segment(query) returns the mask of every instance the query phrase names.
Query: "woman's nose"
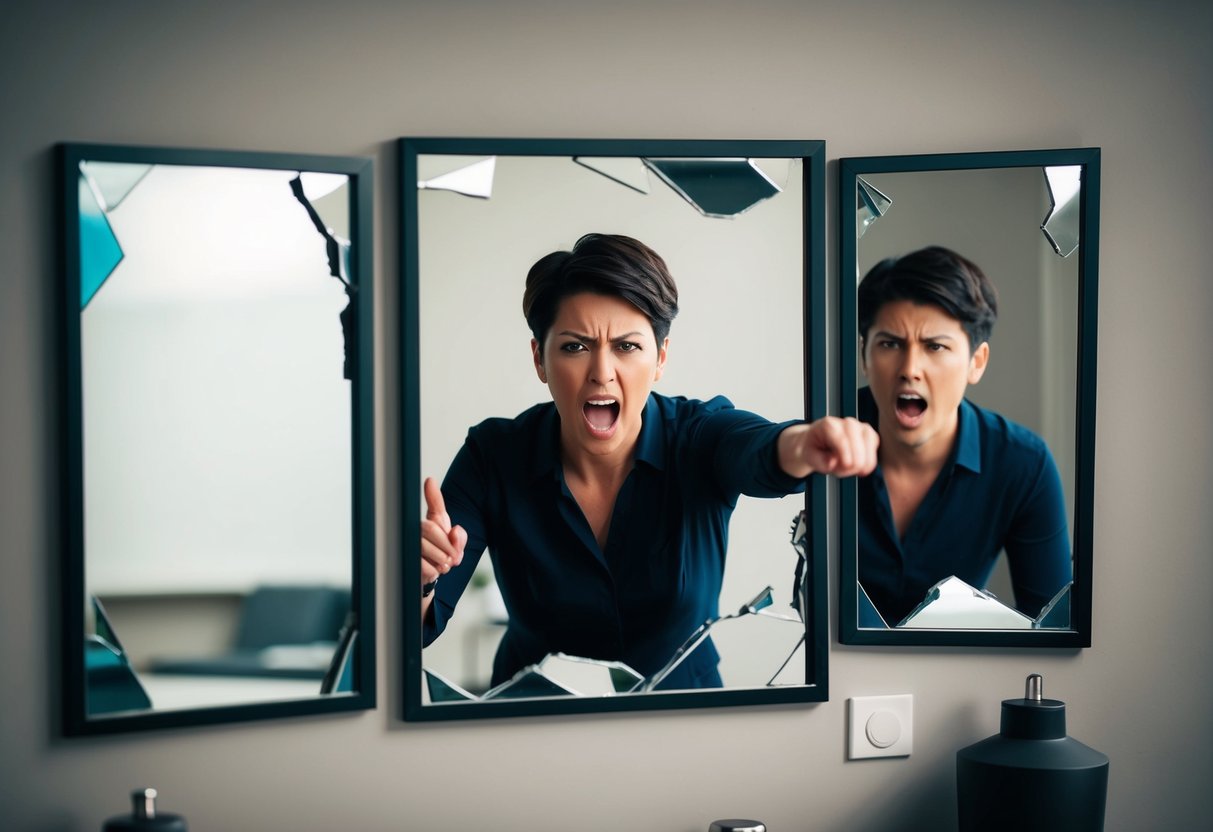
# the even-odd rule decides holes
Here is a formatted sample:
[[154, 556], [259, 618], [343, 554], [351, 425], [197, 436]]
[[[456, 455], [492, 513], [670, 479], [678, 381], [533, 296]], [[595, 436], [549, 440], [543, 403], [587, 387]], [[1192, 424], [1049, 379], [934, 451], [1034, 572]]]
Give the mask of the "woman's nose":
[[591, 365], [591, 381], [597, 384], [604, 385], [614, 381], [615, 377], [613, 357], [609, 350], [599, 350], [594, 353]]

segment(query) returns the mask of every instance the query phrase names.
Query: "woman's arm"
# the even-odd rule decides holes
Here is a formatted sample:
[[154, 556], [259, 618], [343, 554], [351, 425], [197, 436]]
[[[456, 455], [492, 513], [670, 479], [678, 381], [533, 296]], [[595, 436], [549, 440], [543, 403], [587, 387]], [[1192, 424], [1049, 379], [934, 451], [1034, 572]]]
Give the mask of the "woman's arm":
[[811, 423], [795, 424], [783, 430], [778, 437], [777, 451], [780, 468], [788, 475], [797, 478], [805, 478], [814, 473], [827, 474], [843, 477], [868, 475], [876, 467], [879, 436], [871, 426], [854, 418], [843, 418], [826, 416]]

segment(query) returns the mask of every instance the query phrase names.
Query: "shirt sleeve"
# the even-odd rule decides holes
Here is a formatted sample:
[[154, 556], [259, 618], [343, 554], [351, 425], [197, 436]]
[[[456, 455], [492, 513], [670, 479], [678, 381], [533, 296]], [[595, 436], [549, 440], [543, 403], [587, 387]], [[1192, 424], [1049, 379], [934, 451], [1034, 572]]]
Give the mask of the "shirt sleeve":
[[719, 488], [733, 499], [740, 494], [760, 498], [774, 498], [805, 491], [806, 481], [786, 474], [778, 464], [778, 436], [785, 428], [799, 423], [797, 419], [775, 424], [754, 413], [736, 409], [724, 397], [717, 397], [707, 404], [710, 409], [697, 433], [703, 453], [709, 454]]
[[1047, 603], [1072, 580], [1071, 550], [1066, 515], [1066, 504], [1057, 467], [1047, 448], [1042, 445], [1035, 477], [1025, 492], [1023, 501], [1012, 523], [1005, 544], [1017, 609], [1035, 618]]

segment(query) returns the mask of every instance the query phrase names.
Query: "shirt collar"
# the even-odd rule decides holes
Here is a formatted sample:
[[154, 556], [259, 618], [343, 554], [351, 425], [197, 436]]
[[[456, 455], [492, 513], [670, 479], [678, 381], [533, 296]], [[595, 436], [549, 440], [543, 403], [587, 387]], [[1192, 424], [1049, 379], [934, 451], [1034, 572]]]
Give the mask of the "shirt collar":
[[[560, 473], [560, 419], [554, 403], [549, 403], [543, 410], [539, 420], [535, 438], [532, 473], [535, 478]], [[655, 394], [650, 394], [643, 411], [641, 428], [636, 445], [635, 460], [646, 464], [658, 470], [665, 470], [666, 460], [664, 419]]]
[[976, 407], [966, 399], [962, 399], [959, 409], [957, 436], [954, 451], [954, 463], [977, 473], [981, 473], [981, 440]]
[[651, 393], [647, 401], [643, 412], [641, 429], [638, 437], [635, 456], [636, 462], [643, 462], [658, 470], [665, 470], [666, 460], [664, 419], [655, 393]]

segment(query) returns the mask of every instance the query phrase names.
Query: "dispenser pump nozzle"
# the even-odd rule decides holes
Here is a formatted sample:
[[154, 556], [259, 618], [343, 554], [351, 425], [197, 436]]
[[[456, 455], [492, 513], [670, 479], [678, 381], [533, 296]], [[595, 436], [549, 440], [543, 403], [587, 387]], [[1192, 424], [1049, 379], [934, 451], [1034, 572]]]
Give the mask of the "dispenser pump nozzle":
[[153, 787], [132, 791], [133, 816], [140, 820], [154, 819], [156, 815], [156, 805], [157, 791]]
[[1043, 677], [1039, 674], [1030, 674], [1026, 680], [1025, 699], [1034, 702], [1041, 702], [1043, 699]]

